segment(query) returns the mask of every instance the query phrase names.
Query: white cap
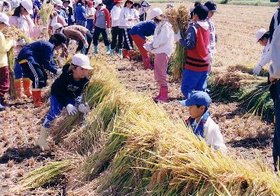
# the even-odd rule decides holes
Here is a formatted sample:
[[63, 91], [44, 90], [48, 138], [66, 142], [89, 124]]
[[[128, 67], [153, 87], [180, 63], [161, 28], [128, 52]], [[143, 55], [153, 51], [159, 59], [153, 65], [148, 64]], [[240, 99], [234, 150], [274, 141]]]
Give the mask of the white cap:
[[154, 8], [152, 9], [150, 14], [152, 19], [163, 14], [162, 10], [159, 8]]
[[256, 33], [256, 42], [258, 42], [263, 36], [266, 32], [267, 32], [265, 28], [260, 28]]
[[102, 3], [102, 0], [94, 0], [94, 7], [98, 7], [97, 6]]
[[22, 0], [20, 4], [25, 8], [27, 12], [31, 15], [33, 14], [33, 4], [31, 0]]
[[58, 29], [63, 27], [64, 26], [60, 23], [55, 23], [52, 25], [53, 31], [56, 31]]
[[57, 6], [63, 7], [63, 2], [61, 0], [57, 0], [55, 3], [56, 7]]
[[75, 54], [72, 58], [72, 64], [73, 64], [80, 67], [84, 69], [91, 70], [94, 68], [90, 65], [90, 62], [88, 56], [87, 56], [83, 54], [77, 53], [79, 54]]
[[4, 13], [0, 13], [0, 22], [1, 22], [7, 25], [8, 26], [10, 26], [9, 21], [9, 17]]

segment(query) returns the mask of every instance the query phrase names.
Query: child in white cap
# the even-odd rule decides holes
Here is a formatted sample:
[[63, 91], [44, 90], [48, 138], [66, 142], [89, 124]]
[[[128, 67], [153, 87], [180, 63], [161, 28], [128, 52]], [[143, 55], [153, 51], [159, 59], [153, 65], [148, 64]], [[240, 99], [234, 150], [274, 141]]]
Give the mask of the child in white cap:
[[219, 127], [213, 120], [210, 116], [209, 110], [208, 109], [210, 105], [211, 101], [211, 99], [209, 95], [205, 92], [201, 91], [193, 91], [189, 98], [189, 99], [179, 102], [183, 105], [188, 107], [189, 109], [190, 116], [186, 121], [186, 125], [191, 128], [196, 136], [204, 138], [207, 144], [212, 147], [216, 150], [221, 150], [222, 152], [226, 152], [226, 148], [223, 137], [220, 131]]
[[51, 90], [50, 104], [50, 108], [46, 116], [42, 128], [41, 126], [40, 135], [37, 141], [37, 145], [43, 150], [48, 150], [49, 148], [47, 141], [48, 134], [51, 124], [56, 117], [59, 116], [63, 108], [65, 107], [69, 115], [75, 115], [79, 111], [85, 114], [89, 112], [89, 108], [87, 104], [81, 103], [82, 98], [81, 98], [83, 91], [87, 85], [89, 81], [88, 77], [90, 70], [94, 69], [90, 64], [89, 58], [83, 54], [75, 54], [72, 59], [71, 63], [64, 66], [62, 73], [59, 78], [56, 79], [52, 85]]

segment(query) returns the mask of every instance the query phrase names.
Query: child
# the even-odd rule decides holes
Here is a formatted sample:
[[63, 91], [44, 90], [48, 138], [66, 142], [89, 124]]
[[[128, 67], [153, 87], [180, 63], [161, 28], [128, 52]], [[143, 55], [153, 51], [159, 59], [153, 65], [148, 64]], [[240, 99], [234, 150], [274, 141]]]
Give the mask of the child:
[[167, 73], [167, 69], [169, 60], [174, 50], [174, 32], [172, 28], [172, 26], [165, 18], [161, 9], [159, 8], [153, 8], [151, 11], [151, 17], [154, 21], [156, 24], [156, 28], [154, 34], [152, 43], [146, 43], [144, 46], [147, 50], [154, 54], [155, 54], [154, 65], [154, 76], [156, 81], [157, 81], [159, 88], [159, 95], [153, 99], [156, 102], [168, 102], [168, 92]]
[[189, 110], [190, 116], [186, 121], [186, 125], [193, 130], [193, 131], [196, 136], [204, 138], [206, 142], [209, 146], [211, 146], [216, 150], [221, 150], [222, 152], [226, 152], [226, 148], [223, 137], [220, 131], [219, 127], [212, 119], [208, 110], [209, 107], [211, 102], [211, 99], [207, 93], [202, 91], [193, 91], [193, 92], [187, 100], [181, 102], [182, 105], [189, 107]]
[[6, 14], [2, 13], [0, 13], [0, 46], [1, 44], [0, 51], [0, 111], [5, 109], [4, 103], [4, 94], [8, 92], [10, 87], [9, 70], [8, 60], [7, 53], [15, 44], [13, 41], [9, 41], [5, 39], [5, 37], [2, 32], [2, 31], [6, 26], [10, 26], [9, 23], [9, 18]]
[[54, 50], [58, 50], [66, 47], [65, 45], [66, 41], [66, 37], [61, 34], [55, 34], [50, 38], [49, 42], [45, 41], [37, 41], [27, 45], [22, 49], [18, 55], [17, 60], [20, 65], [21, 65], [24, 75], [29, 78], [32, 82], [32, 95], [35, 108], [36, 107], [40, 107], [42, 104], [42, 98], [41, 93], [42, 89], [47, 85], [47, 74], [45, 70], [46, 69], [53, 73], [58, 75], [61, 73], [61, 69], [59, 69], [53, 60], [54, 56]]
[[[216, 52], [216, 44], [217, 40], [216, 29], [213, 21], [212, 18], [215, 12], [217, 12], [217, 5], [212, 1], [207, 1], [204, 5], [208, 8], [209, 12], [208, 13], [207, 21], [209, 25], [210, 33], [210, 43], [209, 47], [210, 59], [211, 64], [215, 63], [214, 62], [214, 55]], [[209, 70], [210, 72], [210, 69]]]
[[94, 31], [94, 16], [96, 11], [94, 7], [93, 6], [93, 2], [94, 1], [90, 0], [87, 2], [86, 11], [87, 24], [86, 28], [90, 31], [91, 35]]
[[89, 81], [88, 77], [89, 75], [89, 71], [93, 69], [87, 56], [82, 54], [75, 54], [72, 59], [71, 64], [67, 64], [63, 67], [63, 71], [61, 75], [54, 82], [51, 88], [50, 107], [40, 131], [40, 135], [37, 141], [37, 145], [43, 150], [48, 150], [49, 148], [46, 140], [47, 140], [49, 129], [51, 124], [56, 117], [59, 116], [63, 108], [65, 107], [69, 115], [75, 115], [79, 111], [83, 113], [89, 113], [89, 108], [87, 105], [80, 102], [82, 93], [85, 87]]
[[186, 54], [186, 63], [182, 78], [181, 90], [184, 96], [185, 96], [187, 100], [190, 94], [193, 90], [198, 90], [205, 91], [207, 87], [207, 80], [210, 62], [209, 53], [209, 48], [210, 34], [209, 25], [206, 19], [208, 15], [208, 7], [201, 5], [199, 5], [194, 8], [193, 13], [193, 22], [188, 29], [186, 33], [186, 39], [178, 39], [178, 36], [180, 36], [180, 32], [175, 36], [181, 45], [185, 48]]
[[129, 33], [131, 35], [132, 39], [139, 50], [141, 54], [143, 63], [144, 65], [144, 69], [151, 69], [153, 68], [150, 61], [149, 52], [143, 47], [146, 42], [146, 37], [153, 35], [156, 27], [156, 23], [154, 21], [150, 20], [148, 21], [141, 22], [132, 27], [132, 28]]
[[139, 12], [140, 16], [139, 17], [140, 21], [145, 21], [147, 17], [147, 12], [150, 8], [151, 6], [148, 1], [145, 0], [141, 0], [140, 3], [141, 6], [140, 10], [140, 14]]
[[264, 50], [263, 48], [261, 59], [258, 64], [254, 66], [253, 73], [255, 75], [259, 75], [260, 71], [261, 71], [263, 66], [267, 64], [271, 61], [270, 43], [269, 37], [270, 39], [270, 33], [263, 28], [262, 28], [258, 30], [256, 34], [256, 42], [263, 46], [264, 46]]
[[96, 12], [95, 11], [94, 22], [94, 30], [95, 28], [93, 35], [94, 53], [97, 54], [98, 54], [98, 39], [101, 32], [107, 51], [106, 52], [106, 54], [110, 54], [110, 43], [108, 38], [107, 29], [107, 28], [111, 28], [111, 21], [110, 14], [108, 10], [103, 4], [101, 0], [95, 0]]
[[80, 26], [86, 27], [86, 23], [87, 19], [86, 20], [86, 15], [85, 0], [78, 0], [78, 3], [77, 1], [74, 11], [75, 9], [76, 24], [78, 25], [82, 25]]
[[122, 0], [114, 0], [115, 5], [113, 7], [110, 13], [111, 14], [112, 24], [111, 33], [112, 37], [111, 48], [111, 55], [114, 55], [115, 51], [122, 55], [122, 46], [123, 38], [121, 29], [119, 28], [120, 22], [119, 24], [120, 15], [122, 8]]

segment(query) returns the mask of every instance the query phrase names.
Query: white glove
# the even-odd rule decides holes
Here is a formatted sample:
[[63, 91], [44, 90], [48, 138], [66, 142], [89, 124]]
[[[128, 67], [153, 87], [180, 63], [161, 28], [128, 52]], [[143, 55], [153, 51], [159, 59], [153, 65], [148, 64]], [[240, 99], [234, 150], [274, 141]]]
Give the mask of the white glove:
[[79, 104], [78, 109], [79, 111], [85, 114], [89, 113], [90, 109], [88, 105], [89, 104]]
[[259, 65], [256, 65], [253, 70], [253, 74], [255, 75], [259, 75], [259, 74], [262, 69], [263, 68]]
[[175, 34], [174, 35], [174, 40], [175, 42], [179, 42], [180, 39], [182, 39], [180, 31], [179, 31]]
[[86, 42], [84, 45], [85, 48], [87, 49], [89, 46], [90, 45]]
[[146, 43], [142, 46], [149, 52], [153, 51], [152, 50], [152, 43]]
[[62, 73], [62, 69], [60, 68], [58, 68], [56, 72], [56, 75], [61, 75]]
[[74, 105], [70, 104], [69, 103], [66, 107], [66, 109], [69, 115], [73, 115], [77, 114], [78, 110], [77, 109]]

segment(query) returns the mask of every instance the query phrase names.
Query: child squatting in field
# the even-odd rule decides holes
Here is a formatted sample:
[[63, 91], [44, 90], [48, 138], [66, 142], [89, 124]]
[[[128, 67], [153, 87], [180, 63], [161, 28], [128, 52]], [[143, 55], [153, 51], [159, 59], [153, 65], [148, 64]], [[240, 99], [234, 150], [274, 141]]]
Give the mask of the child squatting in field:
[[198, 136], [204, 138], [207, 144], [207, 145], [211, 146], [216, 150], [220, 150], [224, 153], [225, 153], [227, 149], [225, 145], [223, 137], [221, 133], [218, 125], [212, 119], [208, 110], [209, 106], [210, 106], [211, 100], [210, 96], [205, 92], [201, 91], [193, 91], [189, 98], [189, 99], [179, 102], [183, 105], [188, 107], [189, 109], [190, 117], [185, 121], [187, 126], [191, 128], [196, 136]]
[[89, 108], [86, 104], [82, 103], [82, 93], [84, 89], [87, 85], [89, 81], [88, 77], [89, 75], [89, 71], [93, 69], [87, 56], [83, 54], [75, 54], [72, 59], [71, 64], [66, 64], [63, 68], [62, 74], [54, 81], [51, 88], [50, 107], [40, 131], [40, 135], [37, 141], [37, 145], [43, 150], [48, 150], [49, 148], [46, 140], [47, 140], [49, 129], [51, 124], [56, 117], [59, 116], [63, 108], [66, 107], [67, 113], [70, 115], [75, 115], [79, 111], [85, 114], [89, 112]]

